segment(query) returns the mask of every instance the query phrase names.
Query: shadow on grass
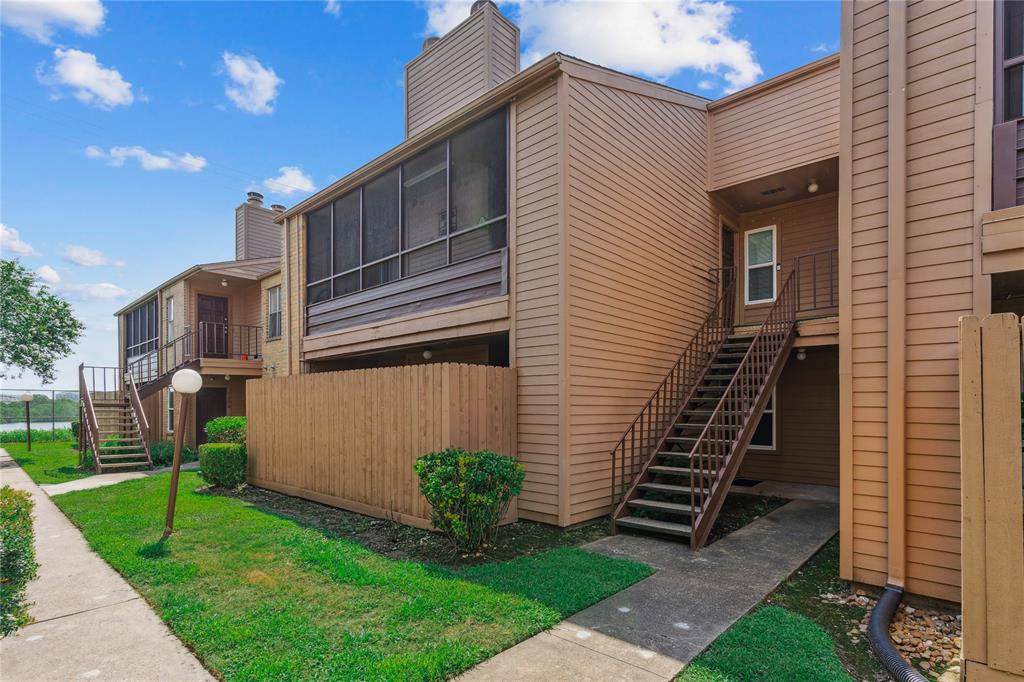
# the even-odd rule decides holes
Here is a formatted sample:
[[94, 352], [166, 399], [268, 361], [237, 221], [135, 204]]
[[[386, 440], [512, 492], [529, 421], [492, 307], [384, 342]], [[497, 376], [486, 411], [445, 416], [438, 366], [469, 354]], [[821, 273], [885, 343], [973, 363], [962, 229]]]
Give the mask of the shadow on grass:
[[167, 536], [162, 536], [159, 540], [142, 546], [137, 552], [138, 556], [148, 559], [152, 559], [165, 558], [171, 554], [167, 545]]

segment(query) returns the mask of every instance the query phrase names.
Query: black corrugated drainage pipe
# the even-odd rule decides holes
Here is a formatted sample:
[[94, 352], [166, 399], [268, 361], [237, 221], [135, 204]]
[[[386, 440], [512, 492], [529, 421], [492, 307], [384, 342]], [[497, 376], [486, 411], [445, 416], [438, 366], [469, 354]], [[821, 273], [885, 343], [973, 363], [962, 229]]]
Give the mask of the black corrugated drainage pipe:
[[894, 585], [889, 584], [885, 588], [874, 608], [869, 621], [868, 636], [871, 648], [875, 655], [883, 664], [891, 676], [899, 682], [929, 682], [904, 659], [900, 655], [893, 645], [889, 633], [889, 625], [902, 599], [903, 589]]

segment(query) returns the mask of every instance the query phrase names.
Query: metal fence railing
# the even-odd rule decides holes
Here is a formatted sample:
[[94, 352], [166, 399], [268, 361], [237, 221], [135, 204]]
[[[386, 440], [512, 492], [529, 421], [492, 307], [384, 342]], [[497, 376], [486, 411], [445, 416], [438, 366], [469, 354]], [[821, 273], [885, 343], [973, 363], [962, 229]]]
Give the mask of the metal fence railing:
[[0, 392], [0, 433], [23, 430], [26, 426], [25, 402], [21, 396], [28, 395], [32, 397], [29, 403], [29, 414], [33, 431], [49, 431], [52, 437], [56, 437], [60, 429], [70, 429], [71, 422], [79, 419], [79, 390], [3, 388]]

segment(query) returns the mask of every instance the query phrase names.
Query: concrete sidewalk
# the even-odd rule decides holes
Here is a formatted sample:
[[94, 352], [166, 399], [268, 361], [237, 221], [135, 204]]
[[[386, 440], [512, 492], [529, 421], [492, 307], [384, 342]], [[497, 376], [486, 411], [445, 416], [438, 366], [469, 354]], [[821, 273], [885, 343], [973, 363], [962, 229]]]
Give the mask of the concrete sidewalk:
[[[94, 475], [57, 484], [46, 484], [39, 486], [50, 497], [74, 491], [84, 490], [113, 485], [124, 481], [138, 479], [171, 471], [171, 467], [164, 467], [146, 471], [137, 471], [101, 474]], [[181, 471], [198, 470], [199, 466], [198, 462], [189, 462], [181, 466]]]
[[590, 551], [637, 560], [658, 570], [652, 576], [576, 614], [568, 620], [505, 651], [467, 672], [460, 680], [535, 680], [570, 679], [574, 682], [621, 680], [672, 680], [680, 670], [799, 567], [838, 531], [838, 507], [832, 503], [793, 501], [695, 554], [684, 544], [625, 534], [604, 538], [584, 547]]
[[30, 584], [28, 592], [34, 622], [13, 635], [0, 640], [0, 657], [4, 682], [83, 679], [110, 680], [213, 680], [197, 660], [167, 628], [149, 606], [120, 575], [90, 549], [81, 534], [45, 494], [4, 451], [0, 448], [0, 484], [28, 491], [35, 501], [34, 518], [37, 561], [40, 565], [37, 579]]

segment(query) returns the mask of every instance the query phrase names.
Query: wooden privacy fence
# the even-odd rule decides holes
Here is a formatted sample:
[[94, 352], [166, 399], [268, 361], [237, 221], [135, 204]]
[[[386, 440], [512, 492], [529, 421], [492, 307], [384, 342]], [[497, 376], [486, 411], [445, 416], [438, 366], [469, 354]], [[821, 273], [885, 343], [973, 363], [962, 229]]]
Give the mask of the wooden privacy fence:
[[430, 507], [420, 493], [413, 465], [418, 455], [452, 446], [474, 450], [485, 449], [516, 456], [516, 373], [510, 368], [445, 363], [374, 369], [318, 373], [246, 381], [248, 476], [250, 484], [342, 508], [419, 527], [429, 527]]
[[1024, 680], [1024, 501], [1022, 493], [1021, 389], [1022, 345], [1021, 321], [1013, 314], [992, 315], [982, 321], [973, 316], [960, 319], [960, 412], [961, 416], [963, 632], [965, 671], [967, 680]]

